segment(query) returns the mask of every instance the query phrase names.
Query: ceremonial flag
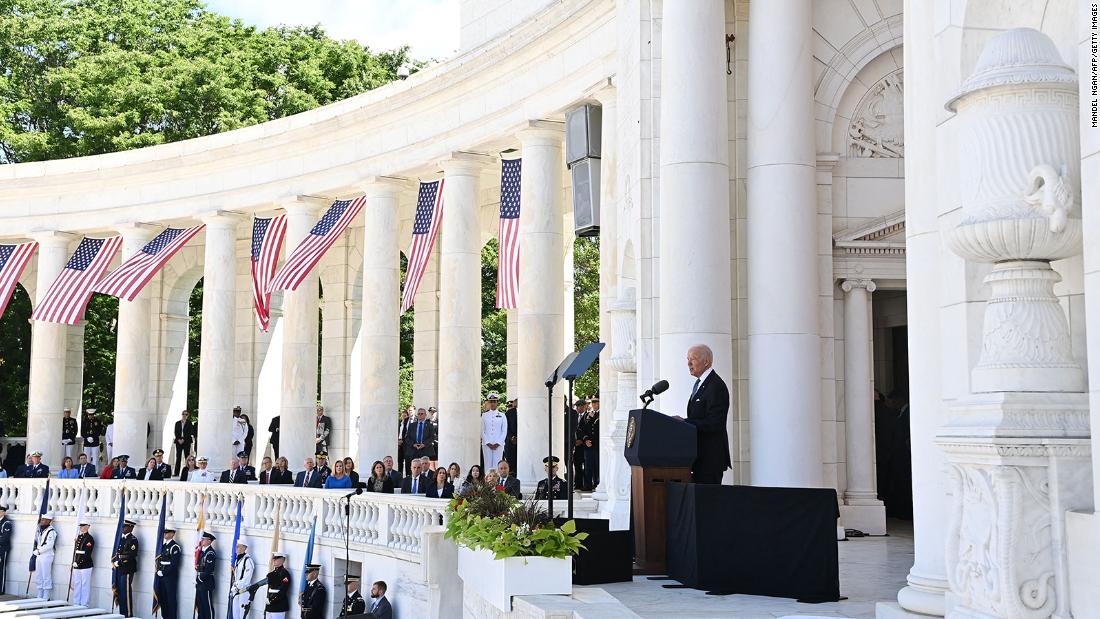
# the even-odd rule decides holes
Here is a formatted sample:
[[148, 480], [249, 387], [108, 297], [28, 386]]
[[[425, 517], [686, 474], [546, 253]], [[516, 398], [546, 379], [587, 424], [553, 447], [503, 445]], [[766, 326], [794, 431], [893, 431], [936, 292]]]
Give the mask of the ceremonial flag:
[[121, 540], [123, 527], [125, 522], [126, 500], [124, 488], [120, 494], [121, 498], [118, 520], [112, 550], [112, 569], [111, 573], [112, 593], [112, 608], [117, 605], [118, 599], [118, 592], [117, 569], [114, 565], [114, 557], [117, 557]]
[[311, 527], [310, 535], [308, 540], [301, 573], [302, 575], [300, 589], [300, 593], [304, 592], [306, 587], [307, 582], [306, 573], [307, 567], [312, 561], [312, 557], [314, 546], [316, 523], [316, 517], [314, 517]]
[[73, 325], [80, 321], [95, 286], [122, 244], [122, 236], [116, 236], [105, 239], [85, 237], [81, 241], [76, 251], [33, 311], [31, 318], [35, 320]]
[[194, 550], [194, 563], [197, 570], [198, 567], [198, 561], [201, 549], [201, 543], [203, 535], [205, 532], [205, 494], [201, 496], [200, 510], [197, 527], [197, 533]]
[[254, 218], [250, 260], [255, 313], [262, 331], [268, 331], [270, 319], [270, 301], [271, 293], [268, 289], [269, 284], [274, 276], [286, 230], [286, 215], [282, 215], [272, 218]]
[[173, 255], [205, 226], [201, 224], [187, 229], [167, 228], [150, 241], [138, 252], [123, 263], [95, 287], [94, 291], [115, 296], [132, 302], [142, 289]]
[[519, 257], [520, 250], [519, 235], [521, 192], [521, 159], [502, 160], [498, 239], [498, 279], [496, 307], [503, 309], [515, 309], [518, 303]]
[[166, 493], [162, 493], [162, 501], [159, 518], [155, 551], [155, 560], [153, 586], [152, 606], [151, 609], [152, 614], [157, 615], [160, 608], [160, 601], [157, 593], [160, 589], [160, 567], [159, 562], [163, 549], [164, 541], [163, 541], [166, 524]]
[[272, 571], [274, 569], [273, 562], [273, 554], [278, 551], [281, 538], [281, 503], [277, 503], [277, 508], [275, 517], [274, 530], [269, 557], [268, 571]]
[[267, 290], [295, 290], [362, 209], [365, 202], [364, 195], [350, 200], [335, 200], [326, 213], [297, 246], [270, 283]]
[[[33, 550], [37, 550], [38, 543], [37, 528], [39, 522], [48, 509], [49, 490], [50, 480], [48, 477], [45, 488], [43, 493], [38, 514], [38, 520], [35, 524], [36, 529], [36, 533], [33, 546]], [[35, 572], [37, 555], [32, 551], [29, 561], [29, 572]]]
[[37, 241], [15, 245], [0, 245], [0, 317], [2, 317], [14, 289], [22, 273], [38, 246]]
[[240, 539], [242, 520], [242, 502], [239, 496], [237, 502], [235, 525], [234, 530], [233, 543], [231, 547], [229, 564], [230, 570], [230, 585], [227, 600], [227, 610], [226, 617], [232, 617], [233, 598], [233, 594], [235, 574], [236, 547]]
[[443, 210], [443, 194], [444, 178], [437, 181], [420, 183], [418, 199], [407, 264], [405, 286], [402, 299], [401, 312], [407, 311], [413, 304], [416, 293], [427, 266], [438, 232]]

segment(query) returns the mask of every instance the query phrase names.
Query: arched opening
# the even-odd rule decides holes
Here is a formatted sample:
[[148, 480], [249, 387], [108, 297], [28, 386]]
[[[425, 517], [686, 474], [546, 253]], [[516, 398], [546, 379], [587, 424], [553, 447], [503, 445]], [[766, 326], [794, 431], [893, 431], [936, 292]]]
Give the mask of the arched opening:
[[[599, 341], [599, 282], [600, 258], [600, 237], [576, 237], [573, 248], [574, 290], [574, 344], [576, 351], [591, 343]], [[599, 358], [585, 374], [578, 378], [575, 384], [575, 393], [579, 398], [599, 394]]]
[[85, 313], [82, 406], [84, 410], [95, 408], [104, 428], [110, 421], [110, 417], [114, 408], [114, 397], [117, 345], [117, 324], [119, 301], [117, 297], [97, 293], [92, 295]]
[[[186, 363], [187, 380], [185, 407], [191, 414], [192, 421], [197, 424], [198, 414], [198, 402], [200, 366], [202, 319], [203, 293], [203, 279], [200, 278], [192, 290], [188, 298], [187, 312]], [[181, 411], [175, 411], [177, 415]]]
[[495, 392], [505, 394], [507, 389], [507, 310], [496, 308], [497, 297], [498, 267], [499, 248], [497, 238], [492, 238], [481, 249], [481, 393]]
[[[399, 320], [399, 411], [413, 404], [414, 370], [414, 352], [415, 314], [412, 310], [401, 313]], [[400, 303], [401, 293], [404, 289], [407, 271], [408, 259], [404, 252], [400, 252], [400, 285], [398, 291], [398, 303]]]
[[31, 329], [30, 317], [32, 310], [32, 306], [29, 294], [23, 286], [17, 284], [0, 321], [0, 436], [26, 436], [26, 431], [29, 388]]

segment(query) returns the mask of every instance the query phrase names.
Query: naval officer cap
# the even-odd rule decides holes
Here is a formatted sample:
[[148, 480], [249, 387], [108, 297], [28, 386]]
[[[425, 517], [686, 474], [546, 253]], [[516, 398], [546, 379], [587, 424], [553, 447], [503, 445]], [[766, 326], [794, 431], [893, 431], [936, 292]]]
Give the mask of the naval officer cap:
[[46, 511], [41, 514], [40, 515], [40, 519], [45, 519], [53, 521], [54, 517], [52, 511]]
[[345, 578], [346, 583], [354, 583], [352, 582], [358, 583], [361, 579], [359, 575], [348, 574]]
[[486, 397], [487, 402], [488, 401], [498, 401], [500, 400], [500, 396], [498, 393], [494, 392], [489, 392]]
[[125, 454], [124, 454], [117, 456], [120, 461], [124, 461], [128, 462], [129, 458], [129, 456]]
[[124, 526], [133, 527], [135, 527], [137, 523], [133, 521], [126, 519], [128, 520], [124, 520]]
[[557, 456], [546, 456], [548, 457], [544, 457], [542, 461], [546, 464], [552, 462], [556, 464], [560, 462], [560, 458]]
[[29, 455], [33, 457], [42, 457], [42, 452], [37, 450], [32, 452]]
[[198, 458], [197, 457], [197, 462], [202, 463], [208, 463], [208, 458], [202, 456]]
[[82, 526], [91, 526], [90, 519], [88, 518], [79, 519], [78, 526], [84, 527]]
[[164, 533], [173, 533], [173, 535], [176, 531], [176, 529], [171, 527], [165, 527], [163, 530]]
[[306, 567], [306, 571], [307, 573], [312, 572], [318, 572], [322, 569], [320, 564], [308, 564]]
[[216, 540], [215, 536], [209, 532], [204, 532], [202, 536], [203, 539], [208, 539], [212, 541]]
[[153, 456], [163, 455], [164, 454], [164, 450], [157, 448], [159, 449], [155, 449], [152, 453]]
[[5, 504], [0, 504], [0, 513], [4, 513], [8, 511], [8, 506]]
[[275, 551], [271, 553], [272, 558], [283, 558], [283, 559], [287, 558], [287, 554], [285, 552], [281, 551]]

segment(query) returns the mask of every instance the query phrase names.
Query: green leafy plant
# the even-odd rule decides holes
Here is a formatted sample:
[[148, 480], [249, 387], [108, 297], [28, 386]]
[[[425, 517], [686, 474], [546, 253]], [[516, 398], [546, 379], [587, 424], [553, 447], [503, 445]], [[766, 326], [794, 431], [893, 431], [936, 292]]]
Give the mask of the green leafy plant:
[[575, 522], [571, 520], [558, 527], [542, 505], [534, 500], [522, 503], [494, 487], [481, 483], [470, 485], [461, 495], [450, 502], [451, 513], [447, 525], [446, 537], [469, 549], [484, 549], [493, 552], [496, 559], [534, 556], [556, 558], [564, 558], [578, 554], [584, 547], [583, 542], [588, 533], [577, 532]]

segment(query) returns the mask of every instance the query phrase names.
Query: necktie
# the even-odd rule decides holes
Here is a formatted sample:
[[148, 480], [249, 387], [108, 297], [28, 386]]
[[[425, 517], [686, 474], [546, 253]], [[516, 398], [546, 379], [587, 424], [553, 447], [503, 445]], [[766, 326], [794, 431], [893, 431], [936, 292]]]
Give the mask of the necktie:
[[306, 474], [304, 482], [304, 486], [309, 486], [312, 471], [308, 471]]
[[414, 477], [412, 485], [412, 494], [416, 494], [418, 489], [418, 477]]
[[701, 383], [701, 379], [697, 378], [695, 382], [690, 396], [689, 399], [694, 397], [699, 388]]
[[423, 422], [419, 422], [417, 428], [417, 435], [416, 444], [422, 444], [422, 438]]

